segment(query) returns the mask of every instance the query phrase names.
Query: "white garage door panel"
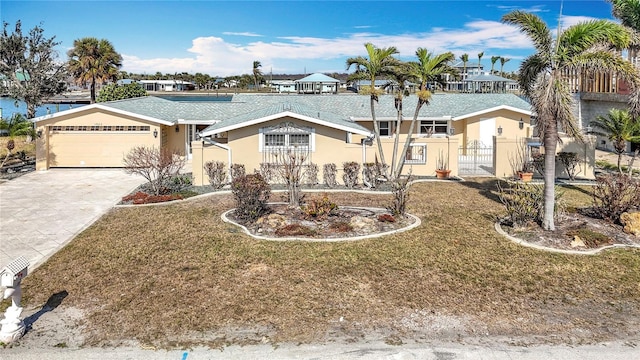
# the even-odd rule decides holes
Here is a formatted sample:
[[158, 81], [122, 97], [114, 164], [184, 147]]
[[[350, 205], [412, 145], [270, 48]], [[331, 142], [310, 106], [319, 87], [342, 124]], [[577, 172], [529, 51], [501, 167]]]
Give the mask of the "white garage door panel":
[[92, 136], [92, 134], [82, 133], [55, 133], [50, 135], [49, 140], [50, 147], [49, 151], [50, 167], [123, 167], [123, 156], [135, 146], [143, 144], [141, 134], [117, 134], [117, 136]]

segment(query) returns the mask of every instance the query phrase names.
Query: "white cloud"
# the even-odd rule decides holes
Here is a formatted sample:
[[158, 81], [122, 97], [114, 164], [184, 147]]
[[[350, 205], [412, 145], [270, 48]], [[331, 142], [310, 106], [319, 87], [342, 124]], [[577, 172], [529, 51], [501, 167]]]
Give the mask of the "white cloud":
[[516, 52], [531, 49], [531, 42], [514, 26], [495, 21], [476, 20], [469, 22], [461, 29], [436, 28], [428, 32], [387, 35], [368, 32], [359, 32], [336, 38], [304, 37], [292, 36], [278, 38], [272, 41], [263, 40], [240, 43], [233, 43], [224, 38], [212, 36], [195, 38], [188, 50], [194, 56], [179, 58], [164, 58], [146, 59], [132, 55], [123, 55], [123, 70], [136, 73], [159, 71], [163, 73], [185, 72], [194, 73], [198, 72], [223, 76], [251, 73], [253, 60], [261, 61], [265, 73], [273, 69], [273, 73], [299, 73], [305, 68], [310, 71], [331, 71], [345, 71], [345, 62], [346, 58], [365, 54], [363, 44], [370, 41], [379, 47], [395, 46], [403, 59], [413, 58], [416, 49], [420, 46], [437, 53], [451, 51], [458, 56], [463, 53], [468, 53], [472, 59], [478, 52], [485, 52], [485, 58], [492, 56], [503, 56], [505, 52], [510, 53], [513, 59], [524, 58]]
[[223, 32], [223, 35], [236, 36], [256, 37], [262, 37], [263, 35], [258, 34], [251, 32]]

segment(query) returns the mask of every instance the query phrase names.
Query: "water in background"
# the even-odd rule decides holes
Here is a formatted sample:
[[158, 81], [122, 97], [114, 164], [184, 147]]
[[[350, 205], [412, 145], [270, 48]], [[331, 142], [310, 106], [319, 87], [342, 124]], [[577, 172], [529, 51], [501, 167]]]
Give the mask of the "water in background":
[[[27, 110], [26, 105], [23, 101], [18, 101], [18, 105], [16, 108], [15, 103], [16, 103], [14, 99], [7, 97], [0, 97], [0, 106], [2, 118], [8, 119], [16, 113], [20, 113], [26, 116]], [[44, 115], [48, 113], [54, 113], [78, 107], [84, 106], [87, 104], [45, 104], [41, 106], [36, 108], [36, 117]]]

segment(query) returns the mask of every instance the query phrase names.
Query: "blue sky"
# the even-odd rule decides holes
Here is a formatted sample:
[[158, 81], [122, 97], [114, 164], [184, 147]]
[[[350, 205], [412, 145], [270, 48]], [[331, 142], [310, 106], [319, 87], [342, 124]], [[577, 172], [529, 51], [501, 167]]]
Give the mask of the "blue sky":
[[[505, 71], [515, 71], [521, 60], [533, 52], [530, 42], [514, 27], [500, 23], [502, 15], [516, 9], [534, 12], [545, 20], [552, 29], [557, 27], [561, 4], [559, 0], [535, 1], [451, 0], [373, 1], [119, 1], [58, 1], [0, 0], [0, 19], [12, 26], [21, 19], [24, 32], [40, 23], [47, 37], [55, 36], [60, 43], [57, 49], [61, 60], [66, 60], [66, 53], [76, 38], [91, 37], [108, 39], [123, 57], [123, 71], [138, 73], [202, 72], [213, 76], [237, 75], [251, 72], [253, 60], [261, 61], [263, 73], [282, 73], [345, 72], [345, 59], [365, 54], [363, 43], [370, 42], [380, 47], [397, 46], [401, 59], [410, 60], [417, 48], [422, 47], [437, 53], [451, 51], [458, 57], [464, 53], [477, 62], [477, 53], [484, 52], [482, 62], [485, 68], [490, 68], [492, 55], [511, 58], [505, 65]], [[564, 0], [561, 20], [564, 27], [580, 21], [596, 18], [612, 19], [610, 4], [603, 0]]]

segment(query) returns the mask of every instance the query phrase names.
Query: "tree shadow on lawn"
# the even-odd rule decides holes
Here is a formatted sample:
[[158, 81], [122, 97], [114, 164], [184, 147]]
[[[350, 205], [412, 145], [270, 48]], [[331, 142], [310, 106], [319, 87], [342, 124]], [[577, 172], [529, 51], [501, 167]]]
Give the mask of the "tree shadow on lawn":
[[472, 178], [458, 183], [469, 188], [477, 190], [479, 194], [499, 204], [502, 204], [497, 191], [497, 183], [501, 180], [494, 178]]

